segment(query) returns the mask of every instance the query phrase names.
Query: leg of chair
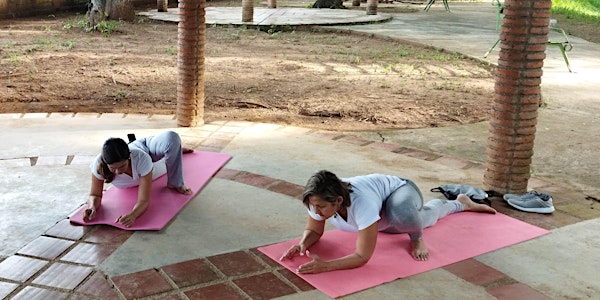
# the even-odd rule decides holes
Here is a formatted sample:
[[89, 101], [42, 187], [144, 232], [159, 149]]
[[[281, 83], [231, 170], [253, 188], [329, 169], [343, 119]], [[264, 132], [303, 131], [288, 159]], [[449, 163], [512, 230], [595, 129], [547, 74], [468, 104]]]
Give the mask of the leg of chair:
[[435, 1], [436, 0], [429, 0], [424, 9], [426, 11], [428, 11], [432, 4], [433, 5]]
[[572, 70], [570, 66], [564, 45], [562, 43], [558, 44], [558, 45], [560, 49], [565, 62], [570, 73], [571, 72], [572, 74]]
[[500, 39], [497, 39], [496, 41], [484, 55], [484, 58], [488, 56], [491, 52], [497, 45], [499, 43]]
[[443, 3], [445, 7], [446, 11], [450, 12], [449, 6], [447, 0], [443, 0]]

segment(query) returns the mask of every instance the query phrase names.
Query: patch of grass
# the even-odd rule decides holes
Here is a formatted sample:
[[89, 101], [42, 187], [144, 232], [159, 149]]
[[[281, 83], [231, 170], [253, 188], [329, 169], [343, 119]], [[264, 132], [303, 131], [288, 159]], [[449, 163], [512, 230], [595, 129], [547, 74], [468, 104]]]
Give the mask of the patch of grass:
[[410, 55], [410, 50], [405, 47], [399, 47], [401, 48], [397, 49], [394, 55], [395, 60], [396, 59], [406, 57]]
[[449, 62], [462, 59], [462, 55], [455, 53], [446, 53], [439, 51], [434, 51], [433, 54], [432, 58], [435, 60], [445, 62]]
[[131, 92], [126, 90], [120, 89], [116, 91], [115, 91], [112, 96], [115, 101], [120, 101], [124, 99], [127, 99], [131, 94]]
[[9, 52], [7, 55], [6, 60], [11, 63], [16, 64], [20, 62], [23, 58], [23, 57], [20, 53], [16, 52]]
[[235, 32], [236, 33], [232, 33], [228, 35], [227, 34], [227, 38], [233, 40], [237, 40], [241, 39], [242, 34], [247, 28], [244, 26], [238, 28], [237, 29]]
[[9, 41], [5, 42], [3, 46], [1, 47], [5, 49], [9, 49], [15, 47], [16, 43], [17, 42], [12, 41]]
[[74, 49], [76, 44], [75, 43], [74, 41], [70, 40], [66, 41], [65, 41], [60, 44], [63, 47], [69, 49]]
[[552, 12], [560, 14], [565, 16], [566, 18], [585, 22], [594, 22], [600, 25], [600, 0], [552, 0]]
[[63, 25], [62, 29], [66, 31], [70, 30], [74, 28], [79, 28], [84, 29], [87, 25], [87, 21], [84, 16], [78, 15], [73, 18], [69, 18]]
[[173, 46], [169, 46], [171, 47], [168, 47], [166, 51], [168, 51], [166, 52], [172, 55], [177, 55], [177, 47]]
[[32, 45], [28, 47], [25, 51], [27, 52], [31, 52], [40, 51], [53, 47], [53, 41], [48, 38], [38, 38], [33, 41]]
[[114, 20], [105, 20], [100, 22], [92, 28], [92, 30], [96, 30], [102, 33], [106, 36], [110, 36], [110, 34], [116, 31], [117, 31], [117, 26], [118, 22]]

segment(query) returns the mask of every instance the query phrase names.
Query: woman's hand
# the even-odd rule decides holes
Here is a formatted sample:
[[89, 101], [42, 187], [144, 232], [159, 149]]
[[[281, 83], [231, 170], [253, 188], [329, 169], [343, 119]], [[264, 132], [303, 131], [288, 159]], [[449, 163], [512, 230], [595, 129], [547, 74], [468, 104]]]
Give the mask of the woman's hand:
[[94, 216], [95, 218], [96, 213], [96, 209], [94, 208], [89, 208], [85, 210], [83, 216], [83, 220], [84, 222], [88, 222], [92, 220], [93, 220]]
[[136, 218], [133, 214], [125, 214], [127, 215], [122, 215], [117, 218], [115, 222], [118, 223], [120, 223], [126, 227], [130, 227], [135, 222]]
[[91, 185], [90, 194], [87, 203], [87, 208], [84, 212], [83, 217], [83, 222], [88, 222], [94, 219], [97, 210], [101, 204], [103, 191], [104, 181], [97, 178], [92, 174], [91, 177]]
[[280, 261], [281, 261], [285, 259], [291, 259], [299, 255], [302, 256], [306, 250], [302, 245], [298, 244], [292, 246], [281, 256]]
[[299, 266], [296, 272], [302, 274], [313, 274], [328, 271], [327, 264], [327, 262], [323, 261], [319, 256], [312, 254], [308, 251], [306, 251], [307, 258], [308, 257], [312, 259], [312, 261]]

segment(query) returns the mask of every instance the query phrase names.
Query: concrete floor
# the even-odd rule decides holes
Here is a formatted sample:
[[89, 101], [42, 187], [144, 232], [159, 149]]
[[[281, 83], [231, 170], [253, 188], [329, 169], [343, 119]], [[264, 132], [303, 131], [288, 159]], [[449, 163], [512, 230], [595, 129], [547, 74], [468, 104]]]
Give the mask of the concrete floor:
[[[269, 124], [221, 121], [194, 128], [177, 128], [173, 116], [154, 116], [111, 114], [0, 114], [2, 148], [0, 190], [2, 208], [0, 215], [0, 296], [12, 299], [61, 299], [90, 298], [115, 299], [198, 299], [209, 294], [216, 298], [234, 295], [240, 299], [328, 299], [325, 295], [304, 284], [259, 254], [255, 247], [298, 237], [303, 227], [306, 213], [297, 199], [307, 178], [318, 169], [330, 169], [342, 177], [374, 172], [402, 175], [415, 180], [428, 199], [440, 196], [427, 191], [432, 187], [451, 182], [482, 186], [486, 123], [447, 128], [385, 132], [385, 144], [377, 133], [337, 133]], [[493, 205], [501, 212], [552, 231], [549, 235], [412, 277], [398, 280], [344, 297], [348, 299], [382, 298], [432, 299], [522, 299], [592, 299], [600, 293], [600, 284], [597, 280], [600, 215], [597, 202], [588, 196], [599, 198], [596, 150], [600, 142], [597, 116], [592, 112], [599, 106], [595, 92], [600, 79], [593, 75], [600, 66], [598, 45], [573, 37], [574, 50], [568, 54], [575, 73], [569, 73], [560, 59], [549, 48], [542, 85], [548, 106], [541, 111], [534, 160], [534, 174], [529, 187], [553, 194], [557, 211], [550, 216], [515, 211], [496, 198]], [[234, 157], [178, 216], [163, 231], [130, 233], [101, 226], [90, 228], [70, 225], [65, 217], [86, 201], [89, 185], [88, 164], [106, 138], [135, 132], [137, 136], [149, 135], [166, 129], [178, 131], [186, 144], [197, 149], [229, 153]], [[397, 16], [385, 23], [335, 27], [339, 29], [379, 34], [440, 47], [480, 58], [497, 35], [494, 30], [494, 9], [489, 3], [451, 4], [451, 13], [445, 12], [441, 3], [426, 12]], [[249, 267], [243, 273], [229, 273], [223, 261]], [[180, 268], [195, 271], [181, 275]], [[201, 280], [197, 274], [209, 274], [213, 274]], [[256, 289], [268, 281], [271, 286]], [[486, 60], [495, 61], [492, 54]]]

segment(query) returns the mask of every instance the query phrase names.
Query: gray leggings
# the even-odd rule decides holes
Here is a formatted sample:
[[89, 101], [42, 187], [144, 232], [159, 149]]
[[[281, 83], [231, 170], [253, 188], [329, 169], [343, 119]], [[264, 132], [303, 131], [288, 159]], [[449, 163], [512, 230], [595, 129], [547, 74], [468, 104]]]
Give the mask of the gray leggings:
[[138, 139], [131, 143], [132, 146], [144, 151], [149, 154], [153, 162], [156, 162], [164, 158], [165, 166], [166, 164], [167, 181], [169, 186], [180, 187], [184, 185], [182, 158], [182, 151], [181, 140], [178, 134], [173, 131], [166, 131], [157, 135]]
[[407, 183], [393, 192], [384, 202], [379, 223], [379, 231], [390, 233], [408, 233], [411, 240], [417, 240], [421, 238], [423, 234], [423, 229], [434, 225], [440, 219], [453, 213], [459, 212], [465, 210], [459, 201], [451, 201], [438, 199], [434, 199], [424, 204], [422, 194], [416, 185], [411, 181], [407, 179]]

